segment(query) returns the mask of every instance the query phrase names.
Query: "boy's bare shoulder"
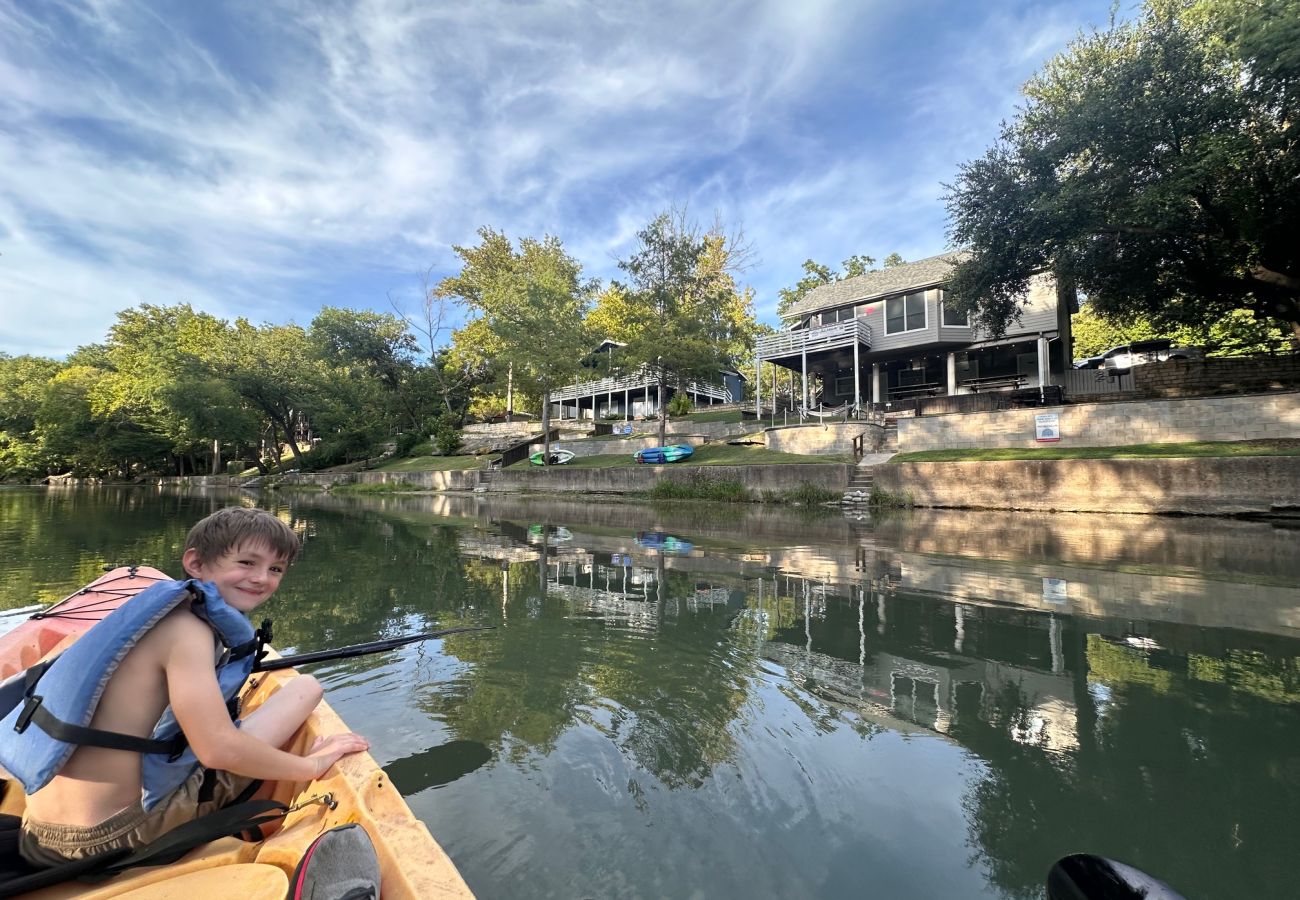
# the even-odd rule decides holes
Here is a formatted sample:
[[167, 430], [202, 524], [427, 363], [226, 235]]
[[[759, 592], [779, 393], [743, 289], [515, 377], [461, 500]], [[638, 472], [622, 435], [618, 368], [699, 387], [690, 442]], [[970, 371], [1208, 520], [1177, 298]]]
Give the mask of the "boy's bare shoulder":
[[148, 633], [141, 641], [140, 645], [157, 649], [165, 653], [170, 653], [176, 650], [210, 652], [213, 644], [212, 630], [198, 617], [189, 611], [188, 603], [184, 603], [164, 616]]

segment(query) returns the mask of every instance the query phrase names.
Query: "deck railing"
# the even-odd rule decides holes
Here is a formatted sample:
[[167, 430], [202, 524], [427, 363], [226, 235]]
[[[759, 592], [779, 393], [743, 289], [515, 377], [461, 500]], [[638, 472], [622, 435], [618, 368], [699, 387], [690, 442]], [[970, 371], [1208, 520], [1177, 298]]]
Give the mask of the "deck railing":
[[[612, 393], [619, 393], [625, 390], [641, 392], [648, 388], [653, 391], [657, 386], [657, 382], [652, 374], [645, 370], [630, 374], [582, 382], [552, 391], [551, 396], [552, 402]], [[730, 400], [730, 395], [723, 386], [692, 381], [686, 388], [687, 392], [715, 399]], [[665, 386], [674, 386], [670, 378], [665, 382]]]
[[819, 327], [782, 332], [758, 339], [756, 346], [756, 354], [759, 359], [772, 359], [849, 345], [856, 341], [869, 348], [872, 342], [872, 328], [865, 320], [855, 319]]

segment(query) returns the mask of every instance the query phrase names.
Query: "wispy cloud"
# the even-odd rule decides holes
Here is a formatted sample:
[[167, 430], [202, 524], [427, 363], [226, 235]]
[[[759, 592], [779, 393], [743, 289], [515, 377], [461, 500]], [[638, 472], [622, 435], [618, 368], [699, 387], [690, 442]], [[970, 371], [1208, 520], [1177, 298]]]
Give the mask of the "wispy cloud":
[[451, 245], [473, 241], [475, 228], [488, 223], [513, 235], [549, 232], [561, 237], [592, 274], [610, 278], [638, 228], [671, 203], [745, 227], [760, 261], [747, 273], [768, 316], [778, 287], [794, 282], [805, 256], [833, 263], [855, 252], [925, 255], [944, 248], [940, 183], [991, 141], [1021, 82], [1087, 20], [1104, 18], [1106, 7], [1060, 3], [981, 10], [957, 3], [839, 2], [619, 3], [575, 2], [431, 4], [401, 0], [245, 2], [158, 7], [107, 0], [0, 2], [0, 351], [60, 354], [102, 337], [117, 310], [143, 302], [189, 302], [219, 315], [306, 322], [324, 304], [384, 307], [389, 290], [410, 291], [418, 271], [454, 267]]

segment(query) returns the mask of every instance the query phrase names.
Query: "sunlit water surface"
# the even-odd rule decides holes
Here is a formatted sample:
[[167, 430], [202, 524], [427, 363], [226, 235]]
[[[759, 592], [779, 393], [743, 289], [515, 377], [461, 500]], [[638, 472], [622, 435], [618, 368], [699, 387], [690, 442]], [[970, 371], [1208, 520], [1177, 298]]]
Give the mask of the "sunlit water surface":
[[303, 556], [268, 607], [281, 651], [303, 651], [448, 626], [485, 623], [494, 629], [315, 668], [339, 714], [372, 741], [373, 753], [481, 897], [1038, 897], [1052, 860], [1078, 850], [1117, 857], [1164, 878], [1191, 897], [1294, 897], [1293, 865], [1300, 842], [1300, 533], [1262, 522], [941, 512], [857, 523], [799, 511], [433, 496], [363, 499], [311, 495], [169, 494], [145, 489], [0, 490], [0, 630], [96, 576], [106, 563], [145, 562], [175, 573], [187, 526], [220, 505], [263, 503], [305, 537]]

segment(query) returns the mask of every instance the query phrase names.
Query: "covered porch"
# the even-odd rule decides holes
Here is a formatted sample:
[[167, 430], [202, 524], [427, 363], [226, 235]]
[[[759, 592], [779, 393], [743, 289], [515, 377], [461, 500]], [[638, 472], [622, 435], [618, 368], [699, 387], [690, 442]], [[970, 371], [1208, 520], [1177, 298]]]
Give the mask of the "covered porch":
[[757, 382], [756, 409], [762, 414], [765, 388], [769, 398], [786, 393], [804, 408], [877, 405], [934, 398], [1016, 391], [1053, 385], [1069, 365], [1055, 333], [1025, 335], [977, 343], [871, 350], [869, 328], [862, 322], [848, 322], [808, 332], [809, 339], [821, 331], [844, 330], [846, 339], [828, 346], [826, 341], [798, 340], [799, 332], [789, 332], [760, 341], [756, 355]]

